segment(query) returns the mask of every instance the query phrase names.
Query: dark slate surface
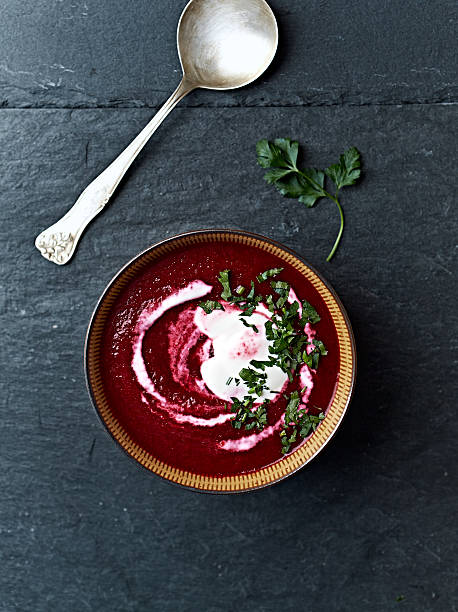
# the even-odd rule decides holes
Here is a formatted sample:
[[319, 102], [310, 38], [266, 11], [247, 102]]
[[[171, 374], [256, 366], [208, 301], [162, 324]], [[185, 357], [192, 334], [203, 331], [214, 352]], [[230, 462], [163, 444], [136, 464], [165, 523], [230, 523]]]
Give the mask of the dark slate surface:
[[[172, 28], [181, 8], [178, 2], [145, 3], [21, 2], [15, 0], [0, 6], [2, 86], [0, 95], [10, 106], [0, 110], [0, 240], [0, 327], [3, 335], [0, 357], [0, 611], [229, 611], [233, 610], [331, 612], [458, 612], [456, 410], [456, 231], [456, 104], [432, 104], [433, 99], [454, 100], [451, 2], [345, 3], [309, 3], [315, 20], [327, 24], [308, 29], [309, 11], [281, 0], [272, 3], [281, 18], [284, 46], [276, 68], [258, 86], [221, 97], [208, 93], [188, 99], [189, 108], [178, 108], [142, 154], [109, 207], [88, 230], [72, 263], [61, 269], [42, 259], [32, 245], [35, 235], [64, 212], [91, 178], [95, 177], [151, 116], [150, 109], [73, 109], [77, 106], [155, 104], [172, 88], [177, 65]], [[112, 275], [136, 253], [168, 235], [201, 227], [233, 226], [263, 233], [299, 251], [331, 281], [348, 309], [356, 334], [359, 353], [359, 378], [351, 411], [333, 442], [301, 473], [269, 489], [239, 496], [219, 497], [191, 493], [156, 479], [126, 459], [100, 427], [86, 393], [82, 368], [83, 336], [94, 304]], [[303, 142], [309, 164], [326, 165], [346, 146], [357, 145], [364, 154], [364, 180], [342, 196], [348, 222], [341, 249], [331, 265], [324, 262], [338, 227], [337, 212], [325, 201], [311, 211], [280, 197], [264, 184], [252, 150], [257, 138], [290, 135]], [[45, 85], [53, 65], [63, 66], [61, 86]], [[155, 21], [154, 33], [147, 35], [146, 20]], [[382, 21], [386, 35], [373, 35]], [[401, 99], [422, 104], [386, 104]], [[405, 82], [399, 91], [386, 84]], [[113, 54], [114, 41], [123, 53]]]
[[[457, 99], [456, 70], [456, 43], [457, 9], [455, 0], [436, 0], [429, 2], [418, 0], [307, 0], [272, 0], [271, 4], [279, 20], [281, 46], [272, 71], [254, 86], [231, 93], [196, 92], [185, 104], [238, 105], [324, 105], [345, 103], [356, 104], [411, 102], [449, 102]], [[10, 0], [0, 5], [0, 103], [7, 107], [80, 106], [157, 106], [177, 83], [180, 67], [176, 49], [176, 25], [184, 4], [183, 0], [137, 0], [127, 3], [122, 0]]]

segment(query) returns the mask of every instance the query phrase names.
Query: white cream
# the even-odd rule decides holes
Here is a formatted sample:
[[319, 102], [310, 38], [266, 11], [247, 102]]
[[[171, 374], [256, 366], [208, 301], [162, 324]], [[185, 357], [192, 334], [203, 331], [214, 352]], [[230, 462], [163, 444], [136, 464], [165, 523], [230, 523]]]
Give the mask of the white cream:
[[144, 390], [163, 404], [167, 401], [162, 395], [158, 393], [153, 383], [150, 378], [145, 365], [142, 352], [142, 345], [144, 337], [149, 328], [167, 311], [172, 308], [187, 301], [203, 297], [211, 291], [212, 287], [201, 281], [198, 280], [191, 283], [186, 287], [165, 298], [159, 306], [153, 304], [149, 309], [148, 307], [143, 310], [137, 322], [135, 330], [136, 333], [133, 345], [133, 350], [132, 367], [138, 381]]
[[[250, 367], [250, 360], [257, 360], [261, 361], [269, 359], [269, 343], [266, 337], [265, 324], [268, 319], [269, 311], [263, 307], [258, 309], [248, 318], [248, 322], [257, 327], [258, 332], [243, 325], [240, 318], [240, 310], [225, 304], [225, 311], [216, 310], [207, 315], [202, 309], [198, 308], [195, 313], [194, 322], [201, 331], [212, 340], [214, 355], [202, 362], [201, 367], [202, 378], [209, 390], [215, 395], [228, 403], [233, 396], [240, 399], [249, 394], [248, 388], [243, 381], [237, 386], [233, 380], [230, 384], [226, 384], [229, 379], [239, 378], [239, 372], [244, 368]], [[271, 391], [281, 391], [288, 379], [287, 374], [275, 366], [266, 368], [267, 379], [266, 384]], [[265, 399], [274, 400], [277, 394], [265, 390], [258, 403]]]
[[284, 420], [284, 415], [274, 425], [266, 427], [261, 431], [236, 439], [225, 440], [219, 443], [219, 447], [224, 450], [234, 452], [240, 452], [247, 451], [254, 447], [261, 441], [272, 435], [282, 427]]

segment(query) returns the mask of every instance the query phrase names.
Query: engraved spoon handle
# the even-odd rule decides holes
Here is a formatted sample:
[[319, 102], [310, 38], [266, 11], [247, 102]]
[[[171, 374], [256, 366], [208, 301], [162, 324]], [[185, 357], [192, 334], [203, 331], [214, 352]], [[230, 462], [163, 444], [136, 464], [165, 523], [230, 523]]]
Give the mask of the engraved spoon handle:
[[71, 259], [81, 235], [86, 227], [98, 213], [102, 211], [126, 172], [150, 138], [162, 122], [183, 97], [196, 87], [183, 78], [178, 87], [157, 113], [139, 134], [115, 160], [95, 179], [87, 186], [71, 209], [58, 221], [38, 235], [34, 244], [45, 258], [59, 265], [63, 265]]

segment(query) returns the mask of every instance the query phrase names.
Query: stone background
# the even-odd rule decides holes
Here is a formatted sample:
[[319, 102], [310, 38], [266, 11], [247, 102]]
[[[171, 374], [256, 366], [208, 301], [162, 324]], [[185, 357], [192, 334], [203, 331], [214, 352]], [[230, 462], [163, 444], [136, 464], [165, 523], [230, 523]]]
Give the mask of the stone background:
[[[178, 83], [179, 67], [175, 44], [176, 24], [184, 3], [178, 0], [8, 0], [0, 5], [0, 327], [2, 334], [0, 361], [0, 611], [171, 611], [458, 612], [456, 356], [456, 131], [457, 117], [456, 4], [450, 0], [427, 2], [408, 0], [271, 0], [280, 26], [281, 46], [271, 69], [253, 86], [231, 92], [195, 92], [183, 101], [149, 143], [105, 211], [89, 227], [71, 264], [59, 268], [42, 259], [33, 246], [35, 235], [62, 215], [83, 189], [137, 133]], [[297, 250], [329, 279], [345, 303], [355, 330], [359, 356], [359, 373], [354, 401], [340, 432], [313, 463], [291, 478], [271, 488], [238, 496], [201, 495], [171, 486], [130, 463], [101, 428], [86, 393], [82, 364], [84, 335], [92, 309], [108, 281], [124, 263], [151, 244], [175, 233], [203, 227], [236, 227], [265, 234]], [[347, 222], [342, 246], [331, 265], [324, 261], [338, 229], [338, 212], [325, 200], [311, 210], [281, 197], [263, 182], [253, 148], [260, 137], [292, 136], [304, 144], [306, 164], [318, 166], [331, 164], [345, 147], [356, 145], [364, 156], [364, 180], [341, 195]]]

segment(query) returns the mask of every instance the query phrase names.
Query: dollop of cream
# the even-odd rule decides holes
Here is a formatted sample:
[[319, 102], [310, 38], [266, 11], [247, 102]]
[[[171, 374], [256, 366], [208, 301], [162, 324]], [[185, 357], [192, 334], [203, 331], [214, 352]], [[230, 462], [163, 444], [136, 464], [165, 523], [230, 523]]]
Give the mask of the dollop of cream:
[[[215, 310], [207, 315], [200, 307], [196, 311], [194, 319], [195, 324], [200, 331], [211, 339], [213, 348], [213, 355], [201, 363], [201, 376], [209, 390], [215, 395], [225, 401], [230, 401], [233, 397], [240, 399], [249, 394], [249, 390], [246, 384], [242, 381], [237, 385], [234, 381], [239, 378], [239, 372], [244, 368], [248, 368], [252, 360], [264, 361], [269, 359], [269, 342], [266, 337], [265, 324], [268, 319], [269, 310], [262, 308], [257, 309], [247, 320], [250, 325], [256, 326], [257, 330], [244, 326], [240, 318], [240, 310], [224, 303], [225, 310]], [[259, 404], [265, 399], [273, 400], [286, 384], [288, 377], [278, 366], [266, 367], [265, 372], [267, 376], [266, 385], [270, 391], [264, 391], [258, 402]]]

